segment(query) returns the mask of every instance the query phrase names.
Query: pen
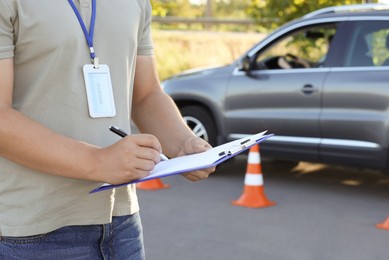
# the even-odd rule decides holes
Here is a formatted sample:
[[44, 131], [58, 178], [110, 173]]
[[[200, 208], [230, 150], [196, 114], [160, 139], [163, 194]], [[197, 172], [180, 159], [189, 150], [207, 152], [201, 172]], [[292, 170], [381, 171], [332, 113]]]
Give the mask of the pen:
[[[110, 126], [109, 130], [122, 137], [123, 138], [127, 136], [128, 134], [123, 130], [115, 126]], [[161, 159], [161, 161], [166, 161], [170, 159], [165, 155], [161, 153], [160, 155]]]
[[123, 138], [128, 135], [126, 132], [123, 132], [125, 131], [115, 126], [111, 126], [109, 129], [113, 132], [122, 137]]
[[162, 161], [166, 161], [170, 159], [165, 155], [162, 153], [160, 155]]

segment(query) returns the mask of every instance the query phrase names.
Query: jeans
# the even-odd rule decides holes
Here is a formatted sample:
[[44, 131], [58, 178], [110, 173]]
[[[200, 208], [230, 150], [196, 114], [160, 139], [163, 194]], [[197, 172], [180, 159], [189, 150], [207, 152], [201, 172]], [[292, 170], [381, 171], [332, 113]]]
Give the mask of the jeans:
[[113, 217], [112, 223], [102, 225], [72, 226], [64, 227], [49, 233], [34, 236], [24, 237], [0, 237], [0, 259], [11, 260], [11, 259], [24, 260], [36, 259], [43, 260], [58, 260], [69, 259], [74, 260], [85, 259], [96, 260], [100, 259], [109, 260], [113, 259], [122, 260], [130, 259], [135, 260], [145, 259], [142, 228], [139, 213], [128, 216]]

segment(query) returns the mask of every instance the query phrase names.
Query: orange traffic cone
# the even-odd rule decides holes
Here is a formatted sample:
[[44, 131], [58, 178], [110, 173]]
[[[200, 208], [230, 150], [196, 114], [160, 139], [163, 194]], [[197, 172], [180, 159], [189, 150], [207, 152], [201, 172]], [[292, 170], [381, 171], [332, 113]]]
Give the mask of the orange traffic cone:
[[260, 159], [259, 148], [258, 144], [250, 148], [248, 156], [248, 161], [246, 173], [244, 183], [244, 189], [243, 193], [239, 199], [232, 202], [233, 205], [254, 208], [266, 207], [275, 205], [275, 202], [269, 201], [264, 193], [263, 181], [262, 170]]
[[158, 179], [147, 180], [149, 181], [140, 182], [136, 184], [137, 188], [144, 190], [154, 190], [170, 188], [170, 185], [166, 184], [164, 184], [161, 180], [157, 178]]
[[376, 225], [377, 228], [382, 229], [389, 230], [389, 216], [384, 222], [377, 224]]

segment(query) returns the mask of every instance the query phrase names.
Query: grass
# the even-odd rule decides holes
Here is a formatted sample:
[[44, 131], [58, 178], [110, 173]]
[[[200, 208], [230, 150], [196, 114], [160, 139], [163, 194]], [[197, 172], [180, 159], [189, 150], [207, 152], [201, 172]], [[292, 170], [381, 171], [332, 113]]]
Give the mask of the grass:
[[240, 56], [248, 49], [265, 36], [263, 34], [250, 32], [250, 33], [214, 32], [184, 31], [170, 31], [154, 30], [153, 35], [153, 39], [155, 47], [155, 54], [158, 64], [158, 69], [161, 81], [173, 75], [192, 68], [216, 66], [229, 64]]

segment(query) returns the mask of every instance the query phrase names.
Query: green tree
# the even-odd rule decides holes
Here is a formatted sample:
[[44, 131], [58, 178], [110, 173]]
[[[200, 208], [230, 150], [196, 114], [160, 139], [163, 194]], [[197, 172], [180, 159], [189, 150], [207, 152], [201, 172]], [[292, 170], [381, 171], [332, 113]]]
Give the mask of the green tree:
[[209, 0], [199, 5], [191, 4], [189, 0], [150, 0], [153, 7], [153, 15], [163, 17], [167, 16], [190, 17], [203, 17], [207, 15], [210, 15], [214, 17], [233, 18], [245, 18], [247, 15], [247, 9], [251, 2], [251, 0]]
[[162, 1], [155, 0], [151, 0], [151, 4], [153, 8], [152, 11], [153, 16], [158, 16], [165, 17], [169, 11], [171, 3], [169, 2], [171, 1], [166, 1], [162, 0]]
[[214, 0], [212, 3], [212, 9], [213, 15], [214, 17], [233, 18], [246, 18], [247, 16], [246, 12], [251, 2], [251, 0]]
[[189, 0], [177, 0], [173, 1], [169, 0], [151, 0], [151, 2], [153, 9], [153, 16], [159, 16], [163, 17], [167, 16], [190, 17], [196, 17], [203, 16], [203, 12], [202, 8], [198, 6], [194, 6], [190, 4]]
[[[320, 0], [316, 1], [308, 0], [251, 0], [250, 6], [247, 10], [247, 14], [251, 17], [258, 21], [260, 25], [264, 19], [272, 19], [270, 26], [267, 24], [263, 26], [269, 29], [272, 29], [279, 26], [284, 23], [294, 19], [302, 16], [308, 13], [324, 7], [343, 5], [352, 4], [362, 4], [367, 2], [366, 0]], [[370, 0], [369, 2], [377, 2], [377, 0]]]

